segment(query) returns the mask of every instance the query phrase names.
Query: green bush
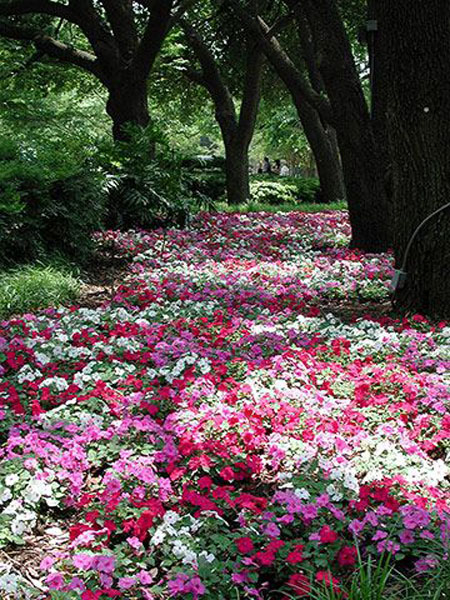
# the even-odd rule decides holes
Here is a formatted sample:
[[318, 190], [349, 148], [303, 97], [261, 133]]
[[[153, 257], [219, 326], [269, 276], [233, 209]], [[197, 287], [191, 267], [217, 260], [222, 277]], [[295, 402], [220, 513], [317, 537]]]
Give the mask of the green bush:
[[320, 184], [318, 180], [313, 178], [299, 178], [268, 176], [269, 175], [252, 177], [250, 187], [251, 201], [264, 204], [274, 204], [272, 205], [284, 204], [309, 203], [320, 202], [321, 195]]
[[108, 208], [107, 227], [125, 229], [138, 227], [149, 229], [162, 226], [175, 225], [183, 226], [190, 212], [192, 197], [188, 182], [188, 175], [182, 164], [182, 157], [171, 149], [164, 135], [150, 126], [146, 129], [130, 127], [128, 132], [130, 140], [117, 143], [106, 141], [100, 148], [96, 159], [100, 169], [106, 177], [107, 204]]
[[15, 314], [20, 314], [44, 308], [67, 304], [75, 302], [80, 292], [80, 281], [68, 272], [51, 266], [32, 265], [18, 268], [0, 275], [0, 318], [6, 318]]
[[225, 196], [226, 186], [225, 175], [223, 171], [217, 169], [205, 170], [196, 169], [190, 172], [190, 181], [189, 186], [193, 196], [202, 196], [211, 203], [214, 204], [222, 200]]
[[0, 139], [0, 252], [1, 263], [23, 262], [43, 257], [55, 251], [82, 262], [88, 258], [92, 248], [91, 233], [100, 227], [104, 209], [104, 195], [101, 176], [91, 168], [74, 158], [65, 156], [63, 150], [53, 147], [51, 143], [45, 148], [24, 147], [4, 139]]

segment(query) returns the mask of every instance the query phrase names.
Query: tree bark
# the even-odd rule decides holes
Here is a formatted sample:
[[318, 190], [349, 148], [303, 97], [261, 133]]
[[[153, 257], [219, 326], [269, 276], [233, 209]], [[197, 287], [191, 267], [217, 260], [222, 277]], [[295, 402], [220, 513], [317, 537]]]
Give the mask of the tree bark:
[[323, 124], [318, 112], [291, 91], [291, 94], [306, 137], [314, 156], [315, 160], [322, 193], [322, 201], [326, 203], [341, 201], [345, 199], [345, 189], [339, 157], [339, 153], [334, 138], [334, 131]]
[[371, 121], [376, 143], [379, 151], [380, 168], [383, 178], [389, 221], [392, 222], [393, 215], [392, 196], [392, 167], [389, 154], [388, 141], [386, 94], [390, 82], [387, 76], [388, 71], [387, 67], [388, 55], [384, 28], [378, 28], [377, 0], [367, 0], [367, 15], [369, 22], [375, 23], [376, 29], [366, 32], [366, 38], [369, 56], [371, 88]]
[[246, 203], [250, 196], [249, 173], [248, 146], [247, 148], [238, 137], [225, 143], [225, 166], [226, 180], [227, 200], [229, 205], [241, 205]]
[[225, 151], [225, 167], [227, 200], [230, 205], [244, 204], [250, 198], [249, 169], [248, 151], [254, 132], [260, 99], [262, 74], [264, 61], [264, 54], [257, 44], [249, 40], [245, 42], [246, 62], [241, 102], [238, 115], [236, 111], [232, 94], [211, 50], [194, 27], [186, 21], [182, 19], [181, 24], [189, 44], [196, 56], [201, 66], [201, 72], [190, 69], [185, 72], [188, 78], [204, 87], [210, 95], [215, 107], [215, 116], [221, 130]]
[[[406, 246], [414, 231], [426, 217], [450, 201], [450, 74], [448, 68], [450, 61], [450, 44], [448, 35], [450, 22], [450, 5], [447, 0], [429, 0], [425, 3], [412, 3], [408, 0], [378, 0], [379, 29], [382, 30], [389, 58], [386, 76], [390, 83], [386, 90], [387, 122], [390, 152], [393, 166], [394, 220], [395, 233], [394, 244], [397, 267], [402, 266]], [[450, 279], [449, 275], [450, 255], [450, 209], [446, 209], [427, 223], [414, 241], [406, 264], [407, 278], [405, 287], [397, 293], [397, 303], [402, 308], [434, 316], [450, 317]]]
[[123, 79], [109, 87], [109, 92], [106, 109], [113, 123], [113, 137], [115, 141], [128, 141], [129, 137], [126, 126], [131, 124], [146, 128], [150, 120], [149, 116], [147, 90], [147, 85], [146, 80], [140, 81], [125, 81]]
[[352, 246], [370, 252], [379, 252], [387, 250], [391, 241], [386, 198], [382, 173], [380, 169], [380, 156], [371, 125], [370, 116], [354, 61], [351, 46], [336, 4], [335, 0], [305, 0], [304, 7], [321, 59], [319, 66], [334, 115], [333, 123], [336, 129], [342, 161], [352, 232]]

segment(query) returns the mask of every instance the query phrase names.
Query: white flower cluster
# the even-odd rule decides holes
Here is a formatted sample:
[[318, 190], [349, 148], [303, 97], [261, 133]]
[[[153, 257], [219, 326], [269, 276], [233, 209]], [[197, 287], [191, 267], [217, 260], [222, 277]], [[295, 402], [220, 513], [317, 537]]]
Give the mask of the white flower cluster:
[[39, 504], [43, 501], [50, 507], [54, 507], [58, 505], [60, 501], [57, 494], [57, 485], [51, 472], [46, 472], [47, 478], [43, 479], [42, 474], [29, 477], [21, 478], [17, 473], [11, 473], [5, 476], [2, 486], [0, 484], [0, 505], [4, 505], [0, 513], [3, 522], [2, 527], [6, 526], [13, 536], [21, 537], [25, 533], [32, 530], [36, 523], [39, 509]]
[[203, 558], [207, 562], [212, 563], [216, 558], [214, 554], [203, 551], [198, 553], [192, 548], [199, 544], [200, 548], [203, 544], [201, 538], [196, 538], [193, 534], [197, 533], [202, 526], [202, 522], [192, 517], [182, 517], [177, 513], [173, 511], [167, 511], [164, 516], [162, 524], [158, 526], [150, 541], [150, 547], [159, 546], [164, 543], [169, 545], [174, 556], [181, 561], [183, 565], [189, 565], [197, 569], [199, 558]]

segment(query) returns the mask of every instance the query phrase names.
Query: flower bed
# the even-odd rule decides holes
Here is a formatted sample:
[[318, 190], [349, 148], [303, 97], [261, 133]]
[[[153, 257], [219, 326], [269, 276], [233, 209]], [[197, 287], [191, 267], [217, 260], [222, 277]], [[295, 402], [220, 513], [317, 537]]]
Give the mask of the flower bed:
[[[80, 308], [49, 310], [0, 324], [0, 430], [4, 441], [0, 471], [0, 545], [18, 543], [39, 524], [67, 527], [67, 544], [42, 558], [41, 566], [49, 592], [40, 596], [58, 599], [158, 598], [215, 599], [285, 597], [307, 597], [312, 586], [330, 582], [339, 587], [360, 557], [390, 553], [407, 573], [432, 571], [448, 552], [450, 530], [449, 403], [450, 329], [445, 323], [431, 324], [419, 316], [400, 321], [372, 315], [343, 322], [329, 313], [335, 302], [360, 303], [386, 300], [393, 260], [387, 255], [365, 255], [346, 249], [349, 231], [345, 212], [328, 212], [317, 214], [199, 216], [187, 231], [108, 233], [97, 235], [97, 244], [115, 245], [115, 253], [132, 258], [130, 274], [110, 304], [95, 310]], [[0, 587], [6, 591], [20, 585], [20, 578], [0, 575]]]

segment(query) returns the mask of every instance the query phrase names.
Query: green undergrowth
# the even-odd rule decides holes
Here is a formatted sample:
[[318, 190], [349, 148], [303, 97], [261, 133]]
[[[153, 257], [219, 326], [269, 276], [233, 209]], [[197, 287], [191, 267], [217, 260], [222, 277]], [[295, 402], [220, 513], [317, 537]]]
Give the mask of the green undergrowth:
[[225, 203], [219, 203], [215, 206], [219, 212], [236, 213], [267, 212], [273, 213], [299, 211], [302, 212], [321, 212], [327, 210], [346, 210], [348, 205], [344, 202], [340, 202], [327, 204], [307, 203], [296, 204], [292, 203], [288, 203], [277, 205], [262, 203], [251, 202], [238, 206], [235, 205], [231, 206]]
[[0, 273], [0, 318], [6, 318], [15, 315], [50, 307], [56, 307], [67, 304], [74, 303], [80, 295], [81, 281], [68, 267], [60, 265], [46, 265], [40, 263], [13, 268]]

